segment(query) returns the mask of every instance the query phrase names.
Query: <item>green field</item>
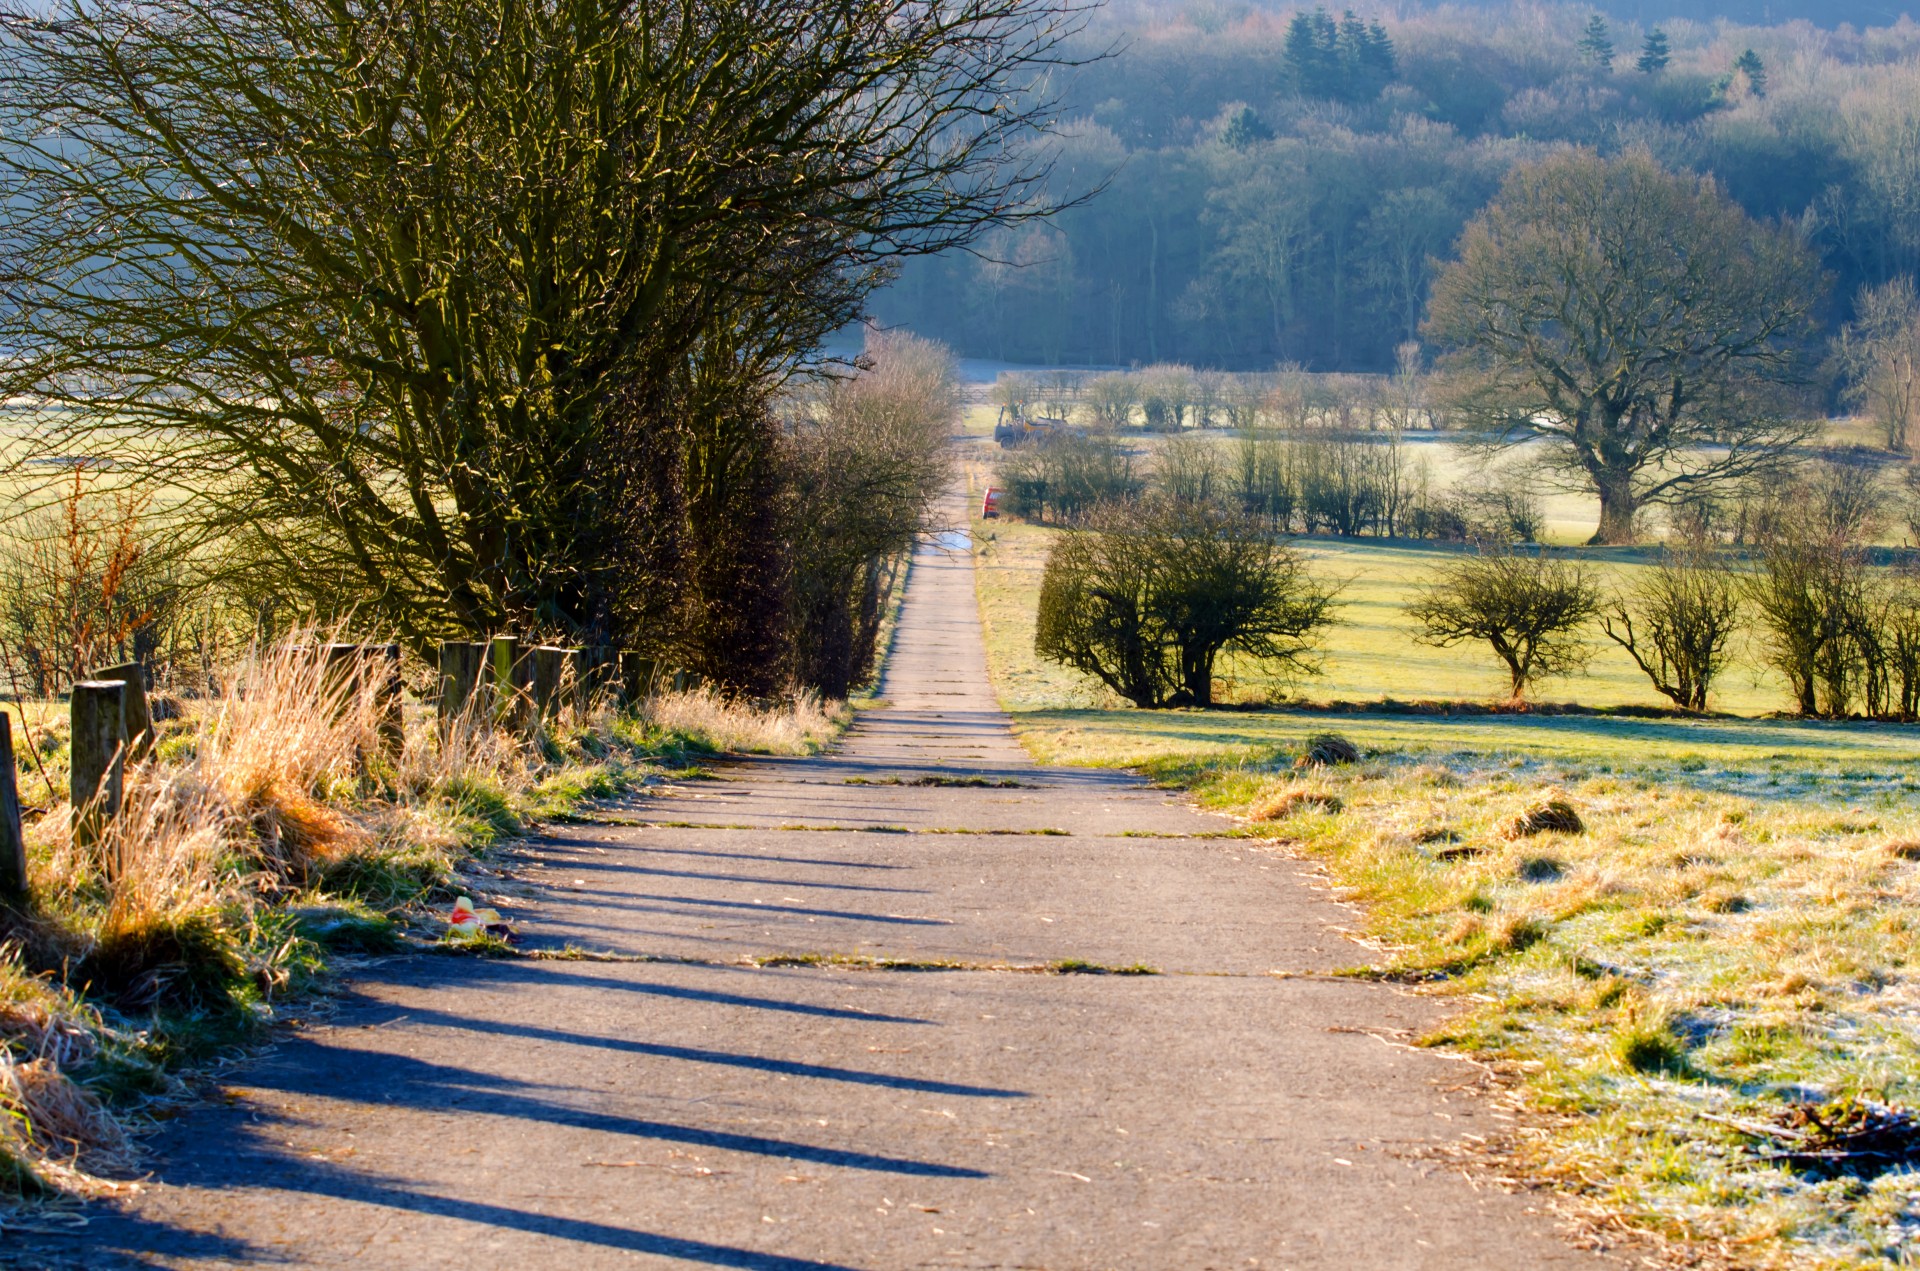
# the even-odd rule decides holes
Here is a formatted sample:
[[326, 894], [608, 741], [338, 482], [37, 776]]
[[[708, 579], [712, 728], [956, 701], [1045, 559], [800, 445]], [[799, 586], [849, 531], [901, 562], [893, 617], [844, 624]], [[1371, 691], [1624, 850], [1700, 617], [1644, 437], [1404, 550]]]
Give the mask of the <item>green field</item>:
[[[1831, 1120], [1869, 1111], [1919, 1131], [1920, 1035], [1911, 1025], [1920, 997], [1920, 728], [1773, 719], [1785, 693], [1747, 657], [1721, 687], [1722, 718], [1636, 717], [1613, 714], [1422, 714], [1380, 705], [1436, 699], [1484, 703], [1504, 687], [1483, 654], [1418, 646], [1399, 606], [1445, 547], [1364, 541], [1302, 543], [1322, 574], [1346, 580], [1341, 624], [1328, 634], [1325, 675], [1285, 686], [1239, 667], [1231, 696], [1269, 708], [1139, 712], [1032, 653], [1034, 610], [1050, 530], [976, 518], [977, 583], [992, 675], [1024, 743], [1044, 762], [1133, 766], [1238, 819], [1250, 846], [1310, 859], [1361, 913], [1355, 974], [1388, 977], [1457, 999], [1461, 1010], [1424, 1042], [1473, 1054], [1501, 1075], [1522, 1115], [1484, 1148], [1496, 1166], [1550, 1184], [1593, 1223], [1636, 1228], [1709, 1265], [1824, 1267], [1911, 1265], [1907, 1243], [1920, 1235], [1920, 1188], [1910, 1167], [1849, 1166], [1828, 1177], [1776, 1154], [1806, 1134], [1804, 1106]], [[1541, 697], [1599, 707], [1657, 707], [1662, 701], [1621, 651], [1598, 645], [1591, 674], [1551, 684]], [[1359, 746], [1361, 763], [1328, 768], [1298, 763], [1309, 736], [1335, 731]], [[1572, 807], [1580, 827], [1533, 833], [1521, 818], [1554, 799]], [[1599, 552], [1592, 559], [1615, 579], [1637, 568], [1633, 552]], [[1364, 706], [1301, 708], [1301, 700]]]
[[[1505, 693], [1506, 681], [1490, 654], [1473, 648], [1437, 649], [1420, 644], [1403, 607], [1410, 594], [1443, 560], [1466, 549], [1460, 545], [1402, 540], [1307, 538], [1295, 541], [1316, 575], [1341, 589], [1337, 624], [1327, 633], [1321, 674], [1276, 684], [1253, 668], [1227, 666], [1221, 696], [1223, 701], [1360, 702], [1435, 700], [1489, 701]], [[978, 493], [991, 481], [991, 453], [981, 448], [970, 456], [975, 532], [980, 544], [980, 594], [991, 647], [1004, 668], [1007, 705], [1017, 709], [1118, 703], [1068, 671], [1038, 663], [1030, 654], [1037, 591], [1049, 543], [1058, 531], [1003, 518], [980, 522]], [[1536, 695], [1542, 701], [1576, 701], [1588, 707], [1668, 706], [1623, 650], [1593, 630], [1593, 658], [1585, 674], [1546, 683]], [[1715, 710], [1744, 715], [1768, 714], [1790, 705], [1782, 683], [1758, 664], [1760, 649], [1750, 646], [1716, 687]], [[1629, 581], [1649, 549], [1595, 549], [1583, 552], [1607, 588]]]

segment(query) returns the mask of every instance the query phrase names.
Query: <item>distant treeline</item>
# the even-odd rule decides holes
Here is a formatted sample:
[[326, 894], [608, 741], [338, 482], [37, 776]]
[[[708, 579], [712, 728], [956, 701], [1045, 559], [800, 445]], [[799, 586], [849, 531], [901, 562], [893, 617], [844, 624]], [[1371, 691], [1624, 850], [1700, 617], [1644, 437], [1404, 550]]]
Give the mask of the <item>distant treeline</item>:
[[[1804, 20], [1766, 27], [1662, 17], [1656, 41], [1652, 22], [1616, 16], [1595, 39], [1590, 5], [1456, 6], [1401, 15], [1373, 6], [1265, 10], [1217, 0], [1163, 7], [1122, 2], [1100, 15], [1079, 46], [1085, 55], [1118, 48], [1067, 73], [1068, 129], [1058, 141], [1056, 193], [1103, 192], [1051, 221], [1000, 233], [980, 251], [916, 263], [878, 303], [881, 318], [945, 340], [963, 354], [1044, 363], [1140, 364], [1173, 360], [1242, 370], [1292, 362], [1330, 371], [1388, 369], [1398, 345], [1417, 336], [1434, 267], [1513, 166], [1571, 144], [1612, 152], [1644, 145], [1667, 167], [1712, 173], [1749, 213], [1803, 225], [1833, 275], [1832, 328], [1849, 319], [1859, 290], [1915, 274], [1920, 258], [1920, 25], [1905, 20], [1875, 29], [1821, 29]], [[1670, 2], [1604, 9], [1704, 15], [1709, 11], [1840, 21], [1841, 6], [1775, 3], [1734, 6]], [[1856, 21], [1888, 20], [1890, 6], [1856, 4]]]

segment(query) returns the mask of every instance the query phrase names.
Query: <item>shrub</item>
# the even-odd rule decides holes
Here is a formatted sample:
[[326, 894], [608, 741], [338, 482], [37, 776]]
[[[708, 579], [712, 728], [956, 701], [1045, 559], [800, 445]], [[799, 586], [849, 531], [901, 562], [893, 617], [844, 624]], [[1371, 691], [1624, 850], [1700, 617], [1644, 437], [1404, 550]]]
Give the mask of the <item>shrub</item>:
[[147, 502], [121, 491], [105, 491], [89, 487], [86, 467], [74, 466], [71, 481], [51, 504], [27, 514], [0, 562], [0, 644], [10, 675], [40, 697], [62, 692], [96, 668], [133, 657], [151, 662], [153, 635], [174, 604], [178, 591], [144, 540], [142, 520]]
[[1509, 467], [1492, 471], [1463, 483], [1443, 501], [1441, 518], [1459, 525], [1463, 537], [1477, 541], [1505, 544], [1536, 542], [1544, 525], [1544, 517], [1538, 497], [1524, 473]]
[[1740, 600], [1737, 582], [1702, 549], [1669, 554], [1641, 574], [1638, 581], [1615, 598], [1600, 620], [1605, 635], [1624, 648], [1660, 692], [1684, 710], [1705, 711], [1712, 682], [1726, 663], [1728, 644], [1739, 628]]
[[1091, 377], [1081, 387], [1080, 401], [1093, 426], [1108, 430], [1118, 430], [1130, 424], [1137, 397], [1132, 378], [1124, 373], [1108, 373]]
[[1298, 478], [1295, 469], [1295, 448], [1293, 442], [1247, 434], [1240, 439], [1231, 478], [1233, 493], [1243, 511], [1260, 518], [1277, 531], [1284, 532], [1291, 530], [1295, 522], [1298, 499]]
[[1853, 455], [1829, 455], [1811, 466], [1794, 485], [1774, 492], [1755, 514], [1756, 567], [1746, 580], [1745, 594], [1761, 620], [1767, 659], [1786, 679], [1799, 714], [1844, 717], [1858, 705], [1874, 716], [1910, 718], [1920, 709], [1920, 586], [1911, 575], [1874, 568], [1866, 544], [1881, 529], [1887, 506], [1886, 490], [1875, 467]]
[[1162, 365], [1149, 366], [1139, 372], [1135, 381], [1147, 430], [1157, 432], [1179, 432], [1187, 423], [1187, 412], [1193, 404], [1195, 389], [1194, 371], [1186, 365]]
[[1035, 646], [1037, 654], [1095, 677], [1137, 706], [1212, 705], [1215, 660], [1229, 650], [1279, 668], [1310, 672], [1315, 637], [1331, 620], [1335, 595], [1309, 577], [1299, 556], [1250, 517], [1212, 504], [1158, 500], [1105, 508], [1083, 531], [1058, 539], [1049, 554], [1040, 597]]
[[870, 340], [868, 368], [860, 375], [828, 382], [810, 401], [798, 402], [783, 435], [782, 457], [790, 492], [782, 507], [783, 539], [789, 564], [786, 606], [789, 679], [824, 697], [843, 699], [872, 676], [882, 618], [903, 560], [949, 474], [947, 439], [960, 408], [953, 362], [944, 346], [903, 334]]
[[1223, 490], [1225, 483], [1218, 450], [1212, 441], [1198, 436], [1187, 435], [1170, 438], [1160, 446], [1155, 458], [1153, 473], [1156, 493], [1168, 499], [1184, 502], [1205, 502], [1213, 500]]
[[1543, 551], [1530, 553], [1494, 548], [1444, 564], [1406, 609], [1423, 630], [1417, 639], [1437, 647], [1451, 647], [1467, 641], [1485, 641], [1509, 672], [1511, 700], [1521, 702], [1528, 687], [1541, 678], [1570, 673], [1584, 667], [1590, 650], [1576, 633], [1599, 611], [1598, 593], [1581, 565]]
[[1138, 496], [1143, 484], [1134, 467], [1132, 452], [1110, 437], [1066, 434], [1009, 452], [1000, 462], [996, 481], [1003, 493], [1003, 507], [1008, 514], [1040, 523], [1073, 524], [1100, 505]]
[[1238, 442], [1236, 458], [1226, 483], [1244, 511], [1265, 518], [1278, 530], [1328, 531], [1345, 536], [1369, 534], [1430, 536], [1426, 527], [1435, 517], [1427, 491], [1431, 479], [1423, 459], [1416, 458], [1393, 431], [1350, 433], [1325, 424], [1296, 439], [1246, 435]]

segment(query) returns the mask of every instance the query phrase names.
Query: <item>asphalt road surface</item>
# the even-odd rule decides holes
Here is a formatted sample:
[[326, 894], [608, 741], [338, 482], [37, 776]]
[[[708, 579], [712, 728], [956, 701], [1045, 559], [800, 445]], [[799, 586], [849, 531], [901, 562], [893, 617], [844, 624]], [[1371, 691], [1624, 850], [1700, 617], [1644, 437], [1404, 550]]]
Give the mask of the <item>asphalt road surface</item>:
[[[1435, 1159], [1432, 1148], [1500, 1125], [1473, 1066], [1395, 1043], [1437, 1020], [1442, 1005], [1392, 988], [1318, 975], [1368, 958], [1337, 931], [1351, 917], [1292, 860], [1220, 834], [1229, 827], [1120, 772], [1036, 768], [1016, 743], [987, 683], [969, 555], [945, 543], [919, 550], [879, 708], [823, 758], [748, 762], [556, 831], [513, 858], [536, 898], [508, 909], [534, 949], [593, 951], [595, 960], [392, 957], [354, 974], [337, 1009], [233, 1074], [218, 1097], [172, 1121], [151, 1140], [151, 1183], [68, 1237], [0, 1243], [16, 1266], [271, 1266], [509, 1269], [698, 1265], [751, 1268], [1551, 1268], [1604, 1265], [1566, 1241], [1538, 1196], [1506, 1194]], [[1155, 968], [1156, 975], [1061, 973], [1048, 964]]]

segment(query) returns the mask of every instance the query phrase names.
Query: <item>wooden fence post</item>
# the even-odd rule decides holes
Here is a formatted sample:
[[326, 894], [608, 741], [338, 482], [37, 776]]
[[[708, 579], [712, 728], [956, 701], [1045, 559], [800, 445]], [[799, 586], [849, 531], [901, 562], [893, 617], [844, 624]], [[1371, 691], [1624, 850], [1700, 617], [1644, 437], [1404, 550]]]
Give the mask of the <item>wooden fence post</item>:
[[18, 794], [10, 715], [0, 711], [0, 892], [12, 899], [23, 899], [28, 891], [27, 862], [21, 809]]
[[[70, 691], [71, 739], [70, 801], [74, 814], [73, 841], [80, 850], [91, 853], [98, 845], [107, 823], [119, 813], [122, 798], [126, 752], [125, 714], [126, 681], [80, 681]], [[123, 861], [101, 861], [110, 878], [118, 879]]]
[[358, 711], [365, 680], [365, 672], [362, 645], [350, 643], [329, 643], [320, 648], [320, 683], [323, 695], [337, 719]]
[[471, 642], [447, 641], [440, 644], [438, 654], [439, 683], [437, 705], [440, 723], [443, 728], [449, 727], [462, 715], [475, 707], [474, 700], [483, 682], [484, 661], [488, 646]]
[[550, 718], [559, 712], [563, 677], [566, 671], [568, 650], [560, 647], [541, 645], [530, 650], [527, 655], [527, 677], [531, 708], [528, 723], [530, 729], [536, 722]]
[[402, 673], [402, 647], [397, 643], [372, 646], [369, 669], [373, 677], [373, 696], [378, 732], [384, 750], [391, 756], [399, 756], [404, 746], [404, 681]]
[[657, 665], [653, 659], [647, 658], [637, 651], [624, 650], [619, 653], [620, 680], [619, 687], [622, 706], [633, 707], [644, 701], [654, 693], [657, 670]]
[[515, 637], [495, 637], [488, 643], [486, 680], [491, 696], [490, 704], [495, 723], [511, 730], [521, 727], [527, 715], [526, 662], [520, 651], [520, 642]]
[[139, 760], [149, 751], [157, 738], [149, 705], [145, 672], [137, 662], [128, 662], [99, 669], [90, 677], [95, 681], [122, 681], [128, 686], [124, 702], [128, 759]]

